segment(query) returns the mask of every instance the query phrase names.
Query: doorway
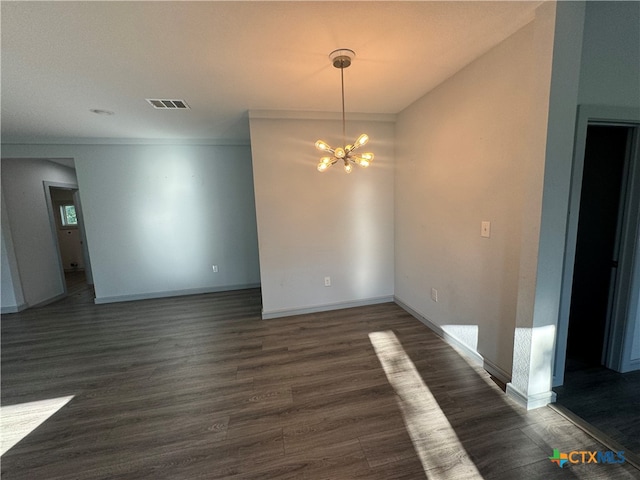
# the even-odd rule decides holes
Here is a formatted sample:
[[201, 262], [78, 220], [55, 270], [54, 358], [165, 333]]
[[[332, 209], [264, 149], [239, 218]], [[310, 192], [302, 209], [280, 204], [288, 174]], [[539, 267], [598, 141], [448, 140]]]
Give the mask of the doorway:
[[605, 365], [608, 351], [614, 302], [616, 295], [622, 225], [624, 215], [629, 169], [630, 142], [633, 129], [628, 126], [600, 125], [588, 125], [582, 182], [572, 286], [567, 343], [567, 369]]
[[[620, 373], [640, 368], [640, 363], [633, 361], [633, 342], [640, 299], [637, 293], [640, 282], [640, 256], [638, 240], [640, 221], [640, 111], [631, 108], [582, 105], [578, 109], [567, 226], [562, 286], [557, 327], [553, 376], [553, 388], [564, 385], [568, 359], [578, 359], [586, 365], [595, 364]], [[588, 227], [589, 210], [602, 209], [608, 213], [600, 226]], [[608, 248], [593, 248], [601, 258], [599, 268], [594, 265], [596, 257], [589, 254], [590, 244], [598, 238], [603, 239]], [[589, 288], [597, 290], [599, 307], [578, 305], [580, 298], [589, 300]], [[603, 190], [595, 195], [582, 191], [584, 183], [586, 190], [593, 188]], [[610, 160], [611, 147], [617, 150], [617, 159]], [[603, 150], [606, 160], [597, 161]], [[609, 169], [605, 174], [598, 173], [598, 169]], [[605, 195], [606, 201], [601, 201], [597, 195]], [[587, 138], [589, 132], [589, 153], [587, 153]], [[582, 224], [580, 238], [578, 234], [580, 220]], [[599, 186], [608, 181], [608, 188]], [[616, 147], [606, 146], [611, 141]], [[574, 275], [574, 266], [579, 270]]]
[[48, 182], [44, 182], [51, 226], [58, 256], [60, 276], [64, 286], [64, 292], [67, 298], [73, 297], [86, 302], [89, 297], [92, 302], [94, 297], [92, 286], [93, 282], [92, 278], [79, 195], [77, 186]]
[[566, 238], [563, 279], [557, 328], [553, 383], [559, 407], [579, 419], [582, 427], [608, 445], [622, 445], [640, 466], [640, 445], [637, 441], [640, 424], [637, 402], [640, 385], [640, 362], [634, 360], [633, 341], [640, 324], [640, 250], [640, 111], [634, 108], [581, 105], [578, 110]]

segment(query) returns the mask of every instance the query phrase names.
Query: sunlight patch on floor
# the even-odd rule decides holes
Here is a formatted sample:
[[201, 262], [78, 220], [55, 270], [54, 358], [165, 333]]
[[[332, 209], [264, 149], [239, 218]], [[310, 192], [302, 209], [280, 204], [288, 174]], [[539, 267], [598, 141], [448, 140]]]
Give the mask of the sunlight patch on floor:
[[416, 452], [428, 477], [435, 477], [439, 479], [479, 479], [483, 478], [467, 453], [437, 401], [422, 379], [415, 366], [404, 350], [394, 333], [390, 331], [369, 333], [369, 337], [390, 384], [395, 390], [406, 427]]
[[0, 455], [4, 455], [11, 448], [30, 433], [71, 400], [74, 396], [67, 396], [58, 398], [0, 407]]

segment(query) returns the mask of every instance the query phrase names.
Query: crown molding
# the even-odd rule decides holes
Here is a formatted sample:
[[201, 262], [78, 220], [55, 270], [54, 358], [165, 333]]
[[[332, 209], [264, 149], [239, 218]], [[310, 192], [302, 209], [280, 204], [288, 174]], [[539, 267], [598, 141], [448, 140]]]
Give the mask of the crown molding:
[[250, 146], [250, 139], [209, 139], [205, 138], [187, 139], [165, 138], [117, 138], [95, 137], [18, 137], [8, 136], [1, 139], [1, 145], [175, 145], [198, 146]]
[[[342, 120], [342, 112], [301, 111], [289, 110], [249, 110], [249, 119], [287, 119], [306, 120]], [[348, 112], [345, 119], [352, 121], [363, 121], [382, 122], [395, 123], [397, 114], [372, 113]]]

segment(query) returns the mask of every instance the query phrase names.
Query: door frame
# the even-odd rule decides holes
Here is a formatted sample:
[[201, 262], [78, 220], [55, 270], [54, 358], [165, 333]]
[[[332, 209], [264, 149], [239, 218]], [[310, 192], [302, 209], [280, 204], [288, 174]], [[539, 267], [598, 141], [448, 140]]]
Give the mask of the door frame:
[[81, 199], [79, 189], [76, 189], [73, 194], [74, 202], [78, 219], [78, 226], [81, 240], [86, 282], [89, 285], [94, 285], [91, 264], [90, 260], [87, 240]]
[[[614, 107], [591, 105], [580, 105], [578, 109], [575, 136], [566, 237], [559, 315], [557, 328], [553, 377], [553, 386], [559, 386], [564, 383], [570, 307], [578, 229], [578, 223], [586, 146], [587, 129], [589, 125], [605, 125], [634, 127], [631, 158], [637, 157], [640, 127], [640, 108]], [[638, 275], [633, 275], [635, 246], [638, 229], [638, 209], [640, 201], [640, 165], [635, 162], [630, 162], [629, 169], [626, 203], [621, 233], [620, 253], [617, 288], [617, 294], [613, 300], [612, 315], [606, 349], [607, 353], [605, 364], [610, 368], [621, 372], [625, 367], [624, 356], [630, 351], [634, 325], [626, 320], [637, 306], [638, 298], [631, 290], [632, 284], [638, 283]]]
[[[67, 282], [64, 273], [64, 266], [62, 262], [62, 255], [60, 252], [60, 242], [58, 239], [58, 225], [56, 221], [56, 217], [54, 211], [55, 207], [51, 198], [51, 188], [59, 188], [74, 191], [74, 204], [76, 195], [75, 194], [78, 190], [78, 185], [74, 183], [70, 183], [50, 182], [45, 179], [42, 183], [44, 187], [45, 197], [47, 204], [47, 210], [49, 214], [49, 224], [53, 238], [54, 246], [58, 262], [58, 271], [63, 289], [62, 298], [67, 296]], [[82, 218], [80, 213], [77, 218], [80, 222]], [[81, 207], [79, 205], [75, 205], [77, 210]], [[78, 229], [85, 228], [79, 225], [78, 224]], [[85, 257], [85, 262], [88, 260]]]

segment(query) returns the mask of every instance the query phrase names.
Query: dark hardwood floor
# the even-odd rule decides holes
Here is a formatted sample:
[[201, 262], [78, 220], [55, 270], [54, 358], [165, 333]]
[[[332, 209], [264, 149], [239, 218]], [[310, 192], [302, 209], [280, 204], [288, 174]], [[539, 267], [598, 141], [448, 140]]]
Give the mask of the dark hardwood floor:
[[640, 459], [640, 371], [621, 374], [601, 366], [591, 366], [575, 360], [567, 359], [567, 366], [564, 385], [554, 389], [557, 393], [557, 403], [566, 408], [611, 439], [633, 453]]
[[92, 285], [88, 285], [84, 269], [83, 270], [65, 272], [65, 281], [67, 289], [67, 297], [59, 302], [57, 306], [73, 304], [92, 304], [95, 297], [95, 293]]
[[2, 317], [2, 406], [74, 395], [71, 401], [1, 457], [2, 479], [107, 479], [403, 479], [638, 479], [640, 473], [628, 464], [607, 465], [575, 464], [561, 469], [549, 460], [554, 451], [606, 449], [549, 407], [527, 412], [510, 401], [482, 369], [471, 365], [430, 330], [393, 303], [262, 321], [259, 289], [213, 294], [103, 305], [69, 298], [48, 306]]

